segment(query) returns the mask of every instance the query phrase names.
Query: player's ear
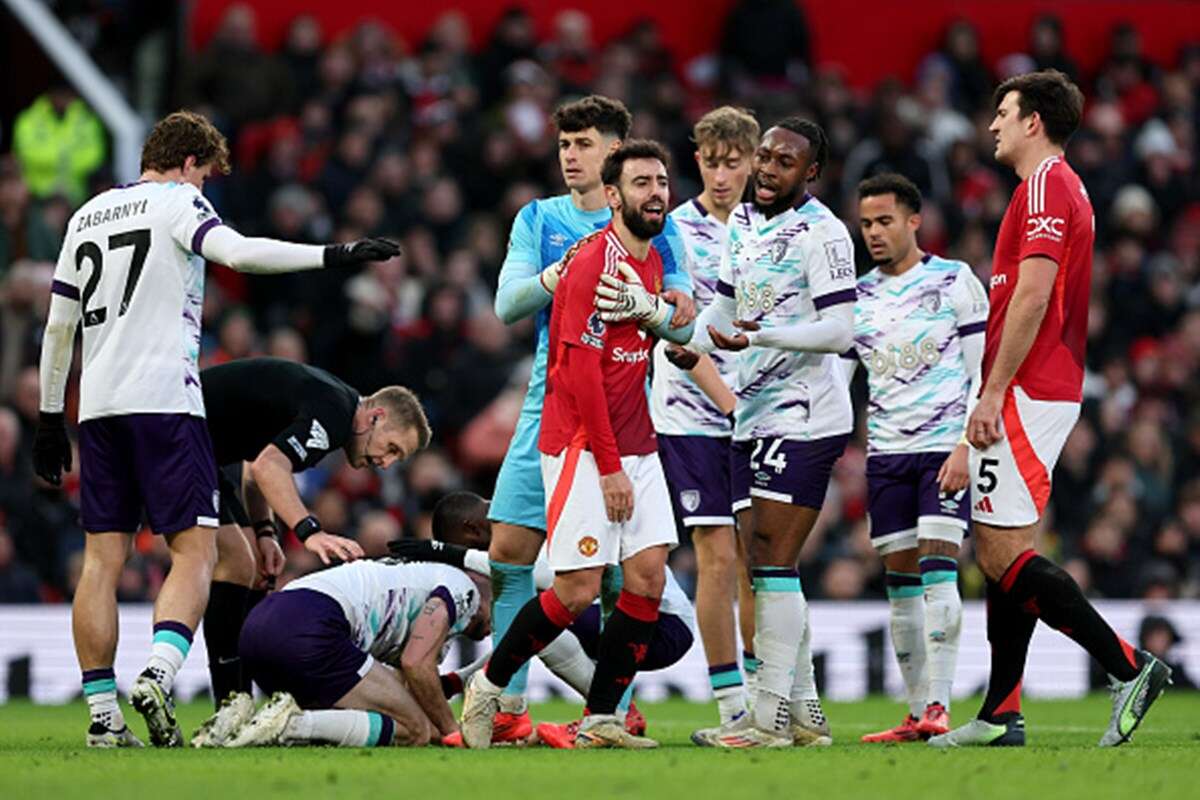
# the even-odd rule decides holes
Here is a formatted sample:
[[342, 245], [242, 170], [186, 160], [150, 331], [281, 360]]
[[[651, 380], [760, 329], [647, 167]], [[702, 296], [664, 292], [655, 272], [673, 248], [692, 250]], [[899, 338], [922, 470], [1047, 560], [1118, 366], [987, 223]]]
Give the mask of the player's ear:
[[921, 213], [917, 212], [910, 215], [908, 221], [908, 227], [914, 232], [920, 229], [922, 218]]
[[619, 190], [614, 186], [606, 185], [604, 187], [606, 199], [610, 208], [614, 213], [620, 210], [621, 206], [621, 199]]

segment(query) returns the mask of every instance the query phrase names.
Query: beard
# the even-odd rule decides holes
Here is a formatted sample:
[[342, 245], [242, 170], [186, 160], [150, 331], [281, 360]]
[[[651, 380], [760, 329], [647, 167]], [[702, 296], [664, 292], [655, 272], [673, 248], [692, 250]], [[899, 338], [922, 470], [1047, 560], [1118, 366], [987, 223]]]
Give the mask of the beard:
[[628, 230], [639, 239], [648, 241], [661, 233], [665, 224], [665, 214], [656, 221], [647, 220], [639, 211], [627, 204], [623, 204], [621, 214], [622, 221]]
[[792, 187], [790, 191], [784, 191], [785, 187], [781, 187], [777, 190], [775, 199], [770, 204], [762, 204], [757, 198], [757, 192], [753, 189], [757, 184], [756, 178], [752, 175], [751, 184], [751, 200], [755, 209], [765, 217], [769, 219], [793, 207], [803, 195], [804, 189], [804, 183], [799, 183]]

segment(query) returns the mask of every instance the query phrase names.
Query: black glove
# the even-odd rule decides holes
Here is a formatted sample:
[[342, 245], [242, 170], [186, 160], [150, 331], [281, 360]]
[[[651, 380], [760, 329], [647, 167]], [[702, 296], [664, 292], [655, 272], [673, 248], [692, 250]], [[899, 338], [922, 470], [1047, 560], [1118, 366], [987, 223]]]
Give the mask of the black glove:
[[326, 246], [323, 255], [323, 263], [326, 268], [334, 268], [352, 266], [367, 262], [384, 261], [400, 255], [401, 249], [399, 245], [389, 240], [381, 238], [369, 238], [347, 243]]
[[699, 361], [699, 355], [692, 351], [684, 348], [666, 347], [664, 353], [668, 361], [678, 368], [686, 371], [690, 371], [695, 368]]
[[61, 485], [61, 472], [70, 471], [72, 464], [72, 452], [65, 425], [64, 413], [41, 412], [32, 448], [34, 471], [42, 479], [55, 486]]
[[413, 539], [398, 539], [388, 542], [389, 549], [392, 555], [406, 561], [424, 561], [447, 564], [459, 568], [463, 568], [468, 548], [433, 540]]

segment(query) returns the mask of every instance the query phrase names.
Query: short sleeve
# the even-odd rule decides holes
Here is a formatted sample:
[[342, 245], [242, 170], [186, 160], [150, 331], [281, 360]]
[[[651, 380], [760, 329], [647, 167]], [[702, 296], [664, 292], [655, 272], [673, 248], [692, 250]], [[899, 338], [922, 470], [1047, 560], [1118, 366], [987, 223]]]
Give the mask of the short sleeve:
[[844, 225], [839, 220], [823, 226], [815, 232], [813, 243], [814, 250], [807, 260], [807, 273], [810, 293], [817, 311], [843, 303], [854, 303], [856, 296], [856, 272], [852, 241]]
[[473, 581], [459, 570], [450, 570], [442, 582], [430, 592], [430, 599], [437, 597], [445, 603], [448, 613], [448, 635], [460, 634], [467, 627], [479, 608], [480, 600], [479, 593]]
[[989, 304], [986, 291], [969, 265], [962, 263], [959, 268], [955, 281], [950, 288], [950, 300], [956, 315], [959, 336], [965, 336], [984, 332], [989, 310]]
[[693, 289], [689, 257], [685, 241], [675, 220], [668, 215], [665, 222], [663, 231], [651, 242], [659, 254], [663, 265], [663, 289], [679, 290], [691, 295]]
[[204, 238], [209, 231], [223, 223], [206, 198], [191, 184], [177, 184], [170, 189], [170, 199], [167, 212], [169, 216], [167, 222], [172, 239], [183, 249], [197, 255], [202, 255], [201, 249]]
[[566, 345], [585, 347], [603, 351], [607, 340], [608, 329], [595, 306], [595, 291], [604, 260], [594, 256], [588, 257], [577, 257], [571, 262], [566, 280], [567, 290], [559, 339]]
[[311, 398], [291, 424], [275, 437], [272, 443], [284, 453], [292, 463], [293, 472], [299, 472], [313, 467], [330, 452], [343, 446], [351, 426], [346, 418], [346, 412], [338, 403], [322, 398]]
[[1061, 263], [1066, 247], [1066, 240], [1070, 225], [1072, 209], [1070, 194], [1072, 190], [1061, 171], [1051, 168], [1035, 172], [1028, 181], [1024, 225], [1020, 241], [1019, 260], [1039, 256]]

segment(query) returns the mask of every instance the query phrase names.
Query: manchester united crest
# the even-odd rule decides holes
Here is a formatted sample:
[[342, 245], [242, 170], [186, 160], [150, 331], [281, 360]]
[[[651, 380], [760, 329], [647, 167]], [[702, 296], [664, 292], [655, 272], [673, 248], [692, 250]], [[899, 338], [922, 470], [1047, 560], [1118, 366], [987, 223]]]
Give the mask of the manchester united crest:
[[588, 557], [595, 555], [598, 550], [598, 543], [597, 539], [591, 536], [586, 536], [578, 541], [578, 550], [583, 556]]

